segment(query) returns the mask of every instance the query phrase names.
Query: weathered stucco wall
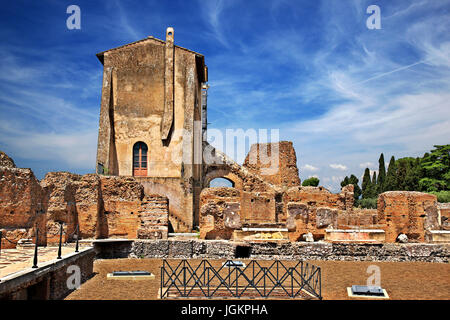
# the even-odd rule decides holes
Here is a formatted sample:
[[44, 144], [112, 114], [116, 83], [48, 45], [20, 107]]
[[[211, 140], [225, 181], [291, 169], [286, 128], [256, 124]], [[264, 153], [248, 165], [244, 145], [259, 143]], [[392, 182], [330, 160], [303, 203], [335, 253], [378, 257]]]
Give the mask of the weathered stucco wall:
[[161, 179], [178, 179], [177, 183], [184, 186], [177, 189], [177, 194], [170, 192], [173, 227], [177, 231], [191, 231], [198, 216], [198, 205], [194, 204], [201, 190], [202, 166], [202, 157], [198, 155], [194, 161], [194, 152], [201, 153], [202, 148], [201, 121], [201, 91], [202, 83], [207, 81], [206, 68], [203, 55], [174, 45], [173, 28], [167, 28], [165, 41], [151, 37], [117, 48], [106, 51], [97, 55], [103, 64], [104, 68], [97, 157], [97, 172], [102, 171], [112, 175], [133, 176], [133, 147], [136, 142], [144, 142], [148, 148], [146, 177], [155, 178], [147, 187], [149, 193], [155, 193], [155, 190], [166, 188], [156, 186]]

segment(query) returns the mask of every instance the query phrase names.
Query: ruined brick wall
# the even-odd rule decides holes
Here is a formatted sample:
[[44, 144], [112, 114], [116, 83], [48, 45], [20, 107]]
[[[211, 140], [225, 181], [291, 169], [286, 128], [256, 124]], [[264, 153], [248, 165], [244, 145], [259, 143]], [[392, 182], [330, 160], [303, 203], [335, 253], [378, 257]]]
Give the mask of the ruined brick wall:
[[229, 179], [234, 183], [234, 187], [240, 190], [251, 192], [270, 192], [278, 189], [276, 186], [265, 180], [257, 174], [252, 172], [247, 168], [238, 164], [224, 153], [205, 142], [204, 145], [205, 164], [203, 172], [204, 172], [203, 187], [208, 188], [210, 181], [216, 178], [224, 177]]
[[[0, 228], [3, 232], [3, 236], [15, 242], [21, 238], [30, 237], [33, 233], [35, 225], [43, 228], [43, 215], [46, 205], [42, 198], [42, 190], [38, 181], [30, 169], [24, 169], [11, 167], [0, 167]], [[13, 243], [7, 241], [6, 239], [2, 239], [2, 248], [9, 248], [14, 247]], [[41, 237], [39, 243], [44, 244], [46, 240], [45, 237]], [[11, 161], [4, 161], [3, 164], [11, 165]]]
[[141, 208], [141, 201], [144, 196], [144, 191], [143, 186], [131, 177], [100, 176], [100, 190], [102, 201], [103, 220], [107, 223], [102, 223], [100, 227], [103, 234], [107, 234], [108, 238], [137, 238], [137, 231], [140, 222], [138, 213]]
[[299, 171], [297, 167], [297, 159], [293, 143], [289, 141], [280, 141], [282, 142], [270, 143], [265, 143], [253, 144], [245, 159], [243, 166], [247, 168], [251, 172], [258, 175], [266, 181], [274, 185], [291, 187], [292, 186], [300, 186]]
[[163, 195], [169, 199], [169, 220], [174, 231], [179, 232], [191, 232], [194, 223], [193, 218], [193, 192], [192, 194], [193, 187], [188, 184], [180, 183], [180, 179], [176, 178], [152, 177], [135, 177], [135, 179], [143, 185], [145, 194], [158, 194]]
[[[63, 223], [63, 241], [73, 240], [78, 225], [81, 238], [104, 238], [108, 237], [162, 239], [167, 238], [169, 202], [167, 198], [153, 194], [144, 196], [144, 187], [132, 177], [105, 176], [94, 174], [80, 175], [67, 172], [49, 172], [40, 183], [35, 177], [32, 170], [9, 167], [0, 167], [0, 229], [3, 233], [2, 248], [8, 248], [15, 247], [15, 241], [26, 238], [32, 238], [35, 242], [35, 230], [39, 227], [39, 245], [59, 242], [60, 228], [60, 223]], [[5, 237], [12, 241], [7, 241]]]
[[142, 239], [167, 239], [168, 235], [169, 209], [169, 203], [168, 198], [157, 195], [146, 195], [142, 201], [139, 213], [140, 224], [137, 230], [137, 238]]
[[75, 195], [77, 189], [75, 183], [82, 178], [80, 175], [74, 174], [67, 172], [48, 172], [40, 184], [43, 191], [42, 201], [46, 201], [47, 205], [45, 216], [45, 228], [40, 230], [46, 230], [47, 241], [50, 243], [55, 243], [59, 241], [60, 226], [59, 222], [65, 223], [64, 224], [65, 241], [69, 240], [67, 236], [71, 234], [75, 231], [75, 227], [77, 223], [77, 217]]
[[241, 194], [241, 221], [243, 225], [248, 226], [258, 226], [262, 227], [266, 225], [272, 225], [278, 223], [278, 213], [276, 209], [275, 192], [249, 192], [243, 191]]
[[340, 212], [338, 216], [337, 227], [339, 229], [379, 229], [384, 227], [378, 223], [378, 214], [377, 209], [367, 209], [353, 208], [352, 212], [344, 211]]
[[15, 168], [16, 168], [16, 166], [13, 160], [5, 153], [1, 151], [0, 152], [0, 167]]
[[289, 237], [291, 241], [296, 241], [301, 240], [302, 235], [311, 231], [315, 240], [323, 239], [325, 235], [325, 229], [330, 226], [337, 228], [339, 215], [346, 211], [349, 206], [349, 200], [353, 204], [353, 196], [352, 189], [345, 188], [340, 194], [334, 194], [322, 187], [292, 187], [283, 194], [283, 215], [280, 220], [285, 222], [289, 231]]
[[436, 196], [428, 193], [400, 191], [390, 191], [379, 195], [377, 204], [378, 216], [378, 222], [385, 225], [386, 238], [386, 242], [395, 242], [400, 233], [407, 234], [409, 241], [415, 241], [422, 242], [425, 240], [424, 236], [426, 230], [434, 230], [439, 229], [437, 202]]
[[[230, 239], [234, 230], [244, 227], [275, 227], [288, 228], [290, 241], [296, 241], [301, 240], [301, 236], [306, 233], [311, 232], [316, 240], [323, 239], [326, 227], [338, 228], [338, 221], [340, 216], [347, 213], [348, 191], [353, 199], [353, 194], [347, 189], [339, 194], [333, 194], [322, 187], [293, 187], [284, 192], [278, 192], [271, 190], [264, 192], [254, 192], [242, 191], [235, 188], [208, 188], [203, 190], [201, 194], [201, 209], [200, 230], [202, 239]], [[233, 222], [232, 227], [226, 225], [227, 219]]]
[[108, 236], [107, 230], [105, 231], [102, 227], [105, 223], [102, 208], [102, 197], [100, 185], [100, 176], [93, 174], [88, 174], [81, 177], [75, 181], [75, 191], [74, 195], [76, 215], [79, 226], [80, 236], [83, 238], [102, 238]]
[[443, 230], [450, 230], [450, 203], [437, 203], [440, 216], [440, 229]]
[[236, 229], [241, 228], [241, 207], [240, 203], [241, 199], [241, 192], [234, 188], [219, 188], [210, 188], [202, 190], [200, 201], [201, 205], [200, 216], [200, 239], [231, 239], [233, 231]]

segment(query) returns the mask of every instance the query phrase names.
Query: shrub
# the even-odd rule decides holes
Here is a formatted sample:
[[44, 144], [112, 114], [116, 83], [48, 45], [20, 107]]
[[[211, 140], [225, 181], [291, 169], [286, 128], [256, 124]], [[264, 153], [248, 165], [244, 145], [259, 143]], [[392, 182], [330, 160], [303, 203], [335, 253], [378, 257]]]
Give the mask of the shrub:
[[311, 177], [303, 181], [302, 186], [310, 186], [317, 187], [319, 184], [319, 179], [315, 177]]
[[355, 206], [362, 208], [369, 209], [376, 209], [377, 207], [377, 198], [367, 198], [365, 199], [359, 199], [355, 201]]
[[432, 194], [436, 195], [438, 200], [438, 202], [445, 203], [450, 202], [450, 191], [438, 191], [436, 192], [429, 192]]

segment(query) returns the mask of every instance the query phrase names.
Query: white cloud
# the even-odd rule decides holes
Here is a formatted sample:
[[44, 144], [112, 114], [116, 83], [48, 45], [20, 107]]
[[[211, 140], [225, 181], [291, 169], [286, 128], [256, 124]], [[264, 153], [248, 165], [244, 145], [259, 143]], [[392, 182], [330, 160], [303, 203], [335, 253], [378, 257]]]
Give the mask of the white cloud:
[[52, 133], [47, 133], [16, 127], [13, 129], [2, 121], [0, 123], [0, 133], [2, 137], [2, 143], [11, 151], [14, 156], [26, 159], [32, 159], [35, 161], [56, 161], [70, 168], [87, 169], [91, 169], [95, 168], [97, 134], [97, 130], [95, 127], [89, 130]]
[[329, 166], [334, 169], [338, 170], [342, 170], [343, 171], [347, 170], [347, 166], [340, 164], [330, 164]]
[[313, 166], [308, 164], [306, 164], [300, 168], [302, 169], [300, 170], [306, 171], [310, 171], [314, 172], [319, 170], [319, 168]]

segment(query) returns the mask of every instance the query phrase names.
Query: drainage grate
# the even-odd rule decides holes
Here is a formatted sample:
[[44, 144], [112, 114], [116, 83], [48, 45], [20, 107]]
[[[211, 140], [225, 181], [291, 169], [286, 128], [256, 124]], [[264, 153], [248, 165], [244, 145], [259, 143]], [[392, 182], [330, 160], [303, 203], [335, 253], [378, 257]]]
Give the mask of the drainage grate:
[[358, 297], [367, 298], [389, 298], [388, 294], [387, 294], [386, 290], [378, 286], [370, 286], [356, 285], [352, 285], [352, 287], [347, 287], [348, 295], [349, 297], [353, 297], [360, 298]]
[[384, 293], [381, 287], [375, 286], [366, 286], [356, 285], [352, 285], [352, 293], [356, 295], [367, 295], [382, 296], [385, 294]]
[[154, 274], [151, 273], [147, 271], [115, 271], [112, 273], [108, 273], [107, 275], [107, 279], [124, 280], [146, 280], [153, 279], [155, 278]]
[[227, 261], [222, 263], [222, 264], [224, 267], [233, 268], [235, 267], [240, 268], [245, 268], [246, 266], [244, 262], [235, 260], [233, 261], [229, 260]]
[[114, 271], [113, 274], [113, 276], [140, 276], [151, 275], [151, 273], [146, 271]]

